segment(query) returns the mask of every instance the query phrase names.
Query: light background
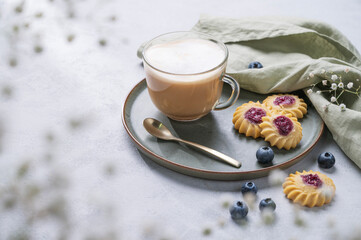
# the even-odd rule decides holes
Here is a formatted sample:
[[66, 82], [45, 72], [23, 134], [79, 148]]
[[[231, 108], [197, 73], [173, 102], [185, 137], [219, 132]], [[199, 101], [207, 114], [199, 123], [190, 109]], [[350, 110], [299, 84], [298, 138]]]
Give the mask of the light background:
[[[50, 199], [65, 195], [66, 203], [64, 210], [69, 222], [65, 230], [69, 239], [83, 239], [87, 236], [97, 236], [101, 239], [110, 232], [109, 239], [141, 239], [202, 239], [349, 239], [357, 233], [354, 229], [359, 229], [361, 172], [342, 152], [334, 142], [329, 132], [325, 131], [320, 141], [304, 160], [285, 171], [292, 172], [299, 170], [320, 170], [315, 160], [320, 152], [331, 151], [336, 157], [336, 167], [326, 173], [334, 180], [337, 187], [336, 197], [329, 206], [311, 209], [302, 209], [299, 213], [306, 226], [295, 225], [294, 206], [284, 196], [281, 187], [270, 187], [266, 178], [254, 180], [259, 188], [258, 200], [271, 196], [277, 204], [275, 224], [268, 226], [262, 224], [259, 210], [251, 211], [247, 225], [239, 226], [230, 220], [228, 210], [221, 207], [222, 198], [228, 195], [234, 199], [242, 199], [239, 188], [244, 181], [224, 182], [203, 180], [181, 175], [157, 165], [140, 154], [127, 135], [121, 123], [121, 112], [124, 99], [133, 86], [144, 78], [141, 62], [136, 56], [136, 50], [140, 44], [162, 33], [181, 30], [189, 30], [197, 21], [201, 14], [235, 17], [262, 16], [289, 16], [313, 19], [331, 24], [338, 29], [360, 50], [361, 46], [361, 4], [360, 0], [340, 1], [240, 1], [195, 0], [177, 1], [156, 0], [148, 1], [104, 0], [72, 1], [75, 16], [72, 20], [66, 17], [69, 5], [64, 1], [29, 0], [25, 2], [23, 14], [15, 14], [13, 10], [20, 1], [0, 1], [0, 88], [2, 92], [0, 99], [0, 127], [4, 130], [0, 140], [0, 187], [5, 190], [11, 185], [21, 190], [29, 182], [41, 185], [58, 175], [69, 181], [68, 186], [57, 190], [53, 188], [45, 190], [36, 200], [35, 209], [45, 206]], [[31, 225], [24, 221], [30, 213], [24, 210], [24, 203], [17, 203], [14, 208], [4, 209], [9, 196], [3, 194], [0, 218], [0, 239], [6, 239], [19, 233], [37, 239], [57, 239], [60, 222], [42, 218]], [[24, 179], [14, 180], [17, 171], [23, 162], [30, 162], [30, 170]], [[30, 22], [29, 30], [21, 29], [18, 34], [13, 33], [12, 26], [25, 23]], [[207, 237], [201, 234], [206, 225], [211, 227], [213, 233]], [[10, 67], [8, 63], [10, 58], [17, 58], [17, 67]], [[44, 50], [39, 55], [33, 51], [35, 45], [42, 46]], [[69, 34], [74, 34], [74, 39], [70, 44], [66, 39]], [[107, 44], [103, 47], [97, 42], [104, 38]], [[44, 13], [40, 19], [33, 16], [40, 12]], [[219, 221], [225, 221], [225, 227], [219, 227]]]

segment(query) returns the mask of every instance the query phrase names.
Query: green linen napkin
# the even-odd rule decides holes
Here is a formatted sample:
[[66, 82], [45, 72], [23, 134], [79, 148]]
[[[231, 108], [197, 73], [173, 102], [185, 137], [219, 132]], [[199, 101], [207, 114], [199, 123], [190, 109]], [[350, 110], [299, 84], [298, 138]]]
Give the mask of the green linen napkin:
[[[361, 56], [354, 46], [336, 29], [326, 24], [302, 19], [271, 17], [239, 19], [224, 18], [207, 16], [201, 16], [200, 20], [191, 30], [206, 33], [224, 42], [229, 50], [229, 57], [227, 69], [227, 73], [236, 79], [243, 89], [259, 93], [269, 93], [288, 92], [303, 89], [331, 132], [334, 139], [347, 156], [361, 168], [361, 97], [346, 91], [356, 92], [361, 82]], [[343, 88], [338, 87], [336, 98], [342, 90], [346, 90], [337, 100], [338, 104], [345, 104], [346, 108], [330, 102], [333, 93], [328, 93], [332, 83], [339, 84], [341, 78]], [[248, 69], [248, 64], [253, 61], [259, 61], [265, 66], [261, 69]], [[142, 46], [138, 51], [138, 56], [141, 57]], [[328, 80], [326, 85], [322, 84], [321, 80]], [[320, 94], [316, 91], [325, 91]]]

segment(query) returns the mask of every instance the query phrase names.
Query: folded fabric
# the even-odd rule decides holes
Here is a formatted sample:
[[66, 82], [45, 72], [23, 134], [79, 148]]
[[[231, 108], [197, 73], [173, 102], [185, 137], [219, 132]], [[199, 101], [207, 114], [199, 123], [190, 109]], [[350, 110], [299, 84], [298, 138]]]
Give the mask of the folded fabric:
[[[236, 79], [243, 89], [259, 93], [291, 92], [296, 90], [303, 89], [331, 132], [334, 139], [347, 156], [361, 168], [361, 100], [360, 96], [361, 72], [361, 56], [355, 47], [336, 29], [324, 23], [301, 19], [272, 17], [237, 19], [202, 16], [197, 24], [191, 30], [206, 33], [225, 43], [229, 50], [229, 58], [227, 68], [227, 73]], [[253, 61], [258, 61], [262, 63], [263, 69], [248, 69], [248, 64]], [[137, 55], [141, 57], [141, 47]], [[336, 85], [337, 91], [332, 91], [331, 86], [334, 90]]]

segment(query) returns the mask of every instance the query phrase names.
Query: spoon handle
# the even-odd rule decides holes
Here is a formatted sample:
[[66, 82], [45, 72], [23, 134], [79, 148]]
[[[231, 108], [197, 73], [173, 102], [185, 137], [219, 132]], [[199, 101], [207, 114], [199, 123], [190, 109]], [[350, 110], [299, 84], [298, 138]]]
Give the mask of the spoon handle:
[[178, 138], [174, 139], [174, 140], [187, 144], [203, 151], [211, 155], [212, 156], [217, 158], [237, 168], [239, 168], [241, 167], [241, 163], [238, 161], [222, 153], [208, 147], [195, 143]]

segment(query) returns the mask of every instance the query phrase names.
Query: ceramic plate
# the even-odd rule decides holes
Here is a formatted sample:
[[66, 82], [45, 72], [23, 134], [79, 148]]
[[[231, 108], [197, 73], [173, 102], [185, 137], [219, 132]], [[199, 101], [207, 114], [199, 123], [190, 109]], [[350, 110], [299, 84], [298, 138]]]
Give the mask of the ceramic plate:
[[[233, 106], [227, 109], [219, 111], [213, 111], [201, 119], [191, 122], [180, 122], [174, 121], [168, 118], [156, 109], [149, 97], [145, 80], [143, 78], [132, 90], [126, 98], [123, 109], [123, 122], [125, 129], [140, 151], [159, 164], [178, 172], [196, 177], [219, 180], [229, 180], [248, 179], [260, 177], [267, 175], [270, 170], [277, 168], [286, 168], [299, 161], [309, 152], [319, 139], [323, 131], [324, 127], [323, 122], [312, 105], [308, 102], [308, 112], [306, 116], [300, 120], [303, 130], [303, 138], [296, 148], [291, 150], [279, 150], [273, 146], [275, 157], [271, 166], [263, 166], [257, 163], [255, 155], [257, 148], [270, 145], [261, 138], [256, 139], [240, 134], [234, 128], [232, 121], [232, 117], [236, 108], [242, 104], [249, 101], [258, 101], [262, 102], [267, 96], [246, 91], [241, 89], [239, 98]], [[221, 152], [242, 162], [242, 167], [238, 169], [211, 158], [204, 154], [184, 145], [174, 142], [169, 142], [157, 139], [149, 134], [143, 127], [143, 120], [148, 117], [157, 119], [162, 122], [178, 137], [207, 146]], [[221, 100], [226, 100], [230, 93], [230, 89], [226, 84], [224, 87]], [[302, 92], [295, 93], [306, 100]]]

